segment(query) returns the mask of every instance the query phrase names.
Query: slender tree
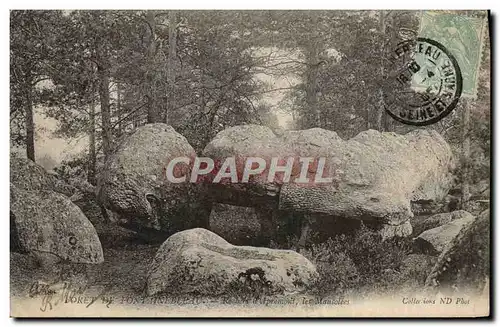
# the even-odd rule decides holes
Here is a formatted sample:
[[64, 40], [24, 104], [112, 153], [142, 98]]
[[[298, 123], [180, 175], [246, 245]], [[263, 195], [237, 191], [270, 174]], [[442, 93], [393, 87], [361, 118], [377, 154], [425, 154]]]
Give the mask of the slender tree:
[[89, 105], [90, 116], [89, 133], [89, 160], [88, 175], [87, 173], [88, 178], [88, 182], [93, 185], [96, 185], [97, 160], [96, 141], [96, 123], [95, 116], [96, 118], [95, 104], [92, 100]]
[[36, 86], [41, 82], [47, 79], [47, 75], [51, 68], [47, 61], [52, 55], [53, 45], [56, 31], [54, 29], [55, 23], [61, 16], [59, 12], [45, 11], [11, 10], [10, 25], [11, 34], [10, 41], [11, 109], [11, 113], [18, 111], [24, 111], [22, 115], [17, 115], [17, 117], [24, 116], [24, 125], [25, 137], [23, 142], [26, 146], [26, 153], [28, 158], [35, 161], [35, 135], [34, 108], [38, 101]]
[[169, 92], [167, 107], [165, 114], [165, 122], [169, 124], [169, 114], [174, 110], [175, 106], [175, 95], [174, 97], [175, 89], [176, 68], [175, 66], [176, 62], [177, 46], [177, 15], [175, 11], [169, 11], [169, 38], [168, 36], [169, 44], [169, 49], [167, 67], [168, 93]]

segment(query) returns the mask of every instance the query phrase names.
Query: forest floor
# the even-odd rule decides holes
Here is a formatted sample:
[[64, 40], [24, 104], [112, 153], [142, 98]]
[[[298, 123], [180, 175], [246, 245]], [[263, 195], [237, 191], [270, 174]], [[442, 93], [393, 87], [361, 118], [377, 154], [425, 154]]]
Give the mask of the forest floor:
[[[315, 247], [303, 254], [317, 265], [320, 275], [320, 279], [315, 287], [304, 294], [287, 295], [247, 294], [238, 295], [234, 298], [208, 297], [196, 297], [196, 303], [215, 304], [255, 301], [256, 299], [262, 303], [273, 300], [294, 301], [317, 298], [324, 299], [367, 298], [373, 295], [382, 295], [401, 290], [410, 294], [422, 288], [426, 275], [435, 261], [435, 257], [422, 254], [411, 254], [398, 243], [382, 243], [365, 234], [347, 243], [356, 243], [349, 247], [345, 247], [345, 239], [331, 240]], [[144, 292], [148, 267], [160, 245], [144, 244], [120, 229], [98, 226], [104, 254], [104, 263], [97, 265], [60, 264], [52, 267], [41, 266], [30, 256], [11, 252], [10, 266], [11, 272], [10, 283], [12, 296], [39, 298], [41, 307], [47, 306], [44, 290], [45, 285], [59, 285], [62, 289], [61, 281], [69, 282], [70, 296], [84, 294], [90, 296], [100, 296], [106, 299], [113, 299], [113, 304], [128, 305], [156, 305], [161, 301], [187, 305], [196, 304], [187, 297], [168, 296], [162, 300], [146, 297]], [[258, 221], [248, 221], [248, 217], [231, 217], [223, 216], [217, 221], [211, 221], [212, 230], [234, 244], [252, 243], [258, 229]], [[326, 262], [315, 262], [316, 257], [328, 258]], [[340, 245], [344, 246], [339, 253]]]

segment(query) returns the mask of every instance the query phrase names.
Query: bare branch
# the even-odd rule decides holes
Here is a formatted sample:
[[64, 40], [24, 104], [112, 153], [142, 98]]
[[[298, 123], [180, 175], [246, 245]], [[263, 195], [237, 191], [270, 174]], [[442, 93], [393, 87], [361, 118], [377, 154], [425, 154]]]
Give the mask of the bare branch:
[[252, 96], [256, 95], [260, 95], [268, 93], [276, 92], [286, 90], [291, 90], [296, 88], [294, 87], [285, 87], [281, 88], [277, 88], [269, 90], [262, 91], [251, 94]]

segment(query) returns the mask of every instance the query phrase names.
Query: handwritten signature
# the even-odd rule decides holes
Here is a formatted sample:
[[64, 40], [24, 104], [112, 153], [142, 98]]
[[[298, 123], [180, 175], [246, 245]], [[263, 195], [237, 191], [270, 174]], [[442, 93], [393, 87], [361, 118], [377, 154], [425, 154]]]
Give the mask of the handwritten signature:
[[28, 293], [29, 297], [41, 296], [41, 305], [40, 309], [43, 313], [48, 310], [52, 310], [58, 305], [62, 303], [79, 304], [86, 304], [87, 308], [101, 299], [101, 303], [109, 307], [113, 302], [113, 298], [105, 295], [111, 288], [110, 284], [103, 289], [97, 296], [89, 296], [85, 294], [88, 289], [87, 285], [83, 286], [79, 286], [67, 281], [52, 283], [52, 284], [36, 281], [31, 286]]

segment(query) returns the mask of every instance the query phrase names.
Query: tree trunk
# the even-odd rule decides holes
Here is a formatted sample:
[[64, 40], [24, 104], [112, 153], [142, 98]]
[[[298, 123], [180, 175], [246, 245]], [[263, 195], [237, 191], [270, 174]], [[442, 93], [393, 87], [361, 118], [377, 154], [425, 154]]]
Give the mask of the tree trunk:
[[155, 31], [156, 27], [155, 16], [154, 11], [150, 10], [146, 12], [146, 19], [148, 26], [148, 37], [147, 60], [146, 83], [147, 83], [148, 95], [147, 120], [148, 123], [155, 123], [159, 122], [159, 117], [157, 104], [156, 97], [156, 78], [155, 65], [156, 43], [156, 38]]
[[134, 118], [133, 123], [133, 128], [134, 130], [140, 126], [140, 125], [137, 118]]
[[96, 185], [96, 140], [95, 117], [95, 109], [94, 100], [90, 104], [90, 119], [89, 142], [89, 161], [88, 174], [87, 179], [90, 184]]
[[27, 158], [35, 162], [35, 150], [34, 137], [35, 133], [34, 118], [33, 104], [32, 93], [32, 86], [31, 77], [27, 78], [26, 88], [25, 93], [26, 91], [25, 106], [25, 111], [26, 119], [25, 117], [26, 137], [26, 148]]
[[394, 130], [393, 125], [394, 121], [392, 117], [389, 116], [385, 110], [383, 110], [383, 119], [382, 121], [383, 131], [390, 132], [391, 132]]
[[168, 124], [169, 122], [169, 116], [174, 109], [175, 105], [175, 81], [176, 75], [175, 65], [176, 53], [176, 40], [177, 36], [176, 29], [176, 11], [169, 11], [169, 51], [167, 67], [168, 94], [167, 108], [166, 108], [164, 121]]
[[307, 122], [308, 128], [315, 127], [321, 127], [320, 111], [318, 106], [317, 93], [317, 83], [319, 68], [319, 55], [318, 51], [317, 46], [313, 41], [306, 50], [307, 65], [306, 80], [306, 109], [310, 114], [308, 117]]
[[[377, 114], [376, 127], [379, 132], [384, 130], [382, 122], [384, 111], [385, 106], [384, 95], [383, 89], [380, 87], [378, 92], [379, 102], [377, 110]], [[386, 31], [385, 18], [386, 12], [383, 10], [379, 11], [379, 15], [380, 33], [381, 37], [380, 39], [385, 41], [385, 29]], [[383, 79], [385, 78], [384, 59], [384, 48], [380, 46], [380, 78]]]
[[306, 110], [311, 113], [307, 120], [308, 122], [308, 128], [315, 127], [321, 127], [321, 119], [317, 96], [317, 83], [320, 61], [319, 59], [318, 38], [316, 34], [317, 15], [313, 14], [311, 18], [312, 20], [312, 26], [313, 30], [311, 34], [310, 39], [307, 43], [305, 51], [307, 65], [306, 80]]
[[98, 65], [99, 89], [100, 107], [101, 111], [102, 127], [102, 143], [103, 153], [106, 160], [110, 154], [111, 150], [112, 138], [111, 126], [110, 103], [109, 80], [110, 74], [109, 68], [109, 64], [107, 60], [107, 56], [103, 53], [100, 53], [100, 61]]
[[121, 91], [120, 82], [117, 81], [116, 84], [117, 99], [116, 114], [118, 122], [118, 135], [121, 136], [123, 128], [121, 118]]
[[470, 105], [468, 101], [464, 101], [463, 113], [462, 124], [462, 151], [461, 155], [462, 171], [461, 177], [462, 181], [461, 188], [461, 208], [466, 211], [468, 206], [467, 204], [470, 197], [469, 182], [469, 173], [470, 151], [470, 139], [469, 135], [470, 115]]
[[[366, 125], [365, 129], [368, 130], [371, 128], [371, 122], [372, 118], [371, 117], [373, 111], [371, 107], [372, 106], [367, 105], [365, 110], [363, 112], [364, 116], [363, 117], [366, 124]], [[366, 98], [369, 98], [369, 96], [370, 95], [366, 94]]]
[[[394, 16], [393, 12], [389, 13], [385, 11], [386, 13], [384, 23], [384, 31], [387, 36], [385, 37], [389, 39], [389, 44], [394, 44], [394, 40], [397, 40], [398, 38], [397, 28], [394, 27]], [[382, 109], [383, 113], [383, 121], [382, 123], [384, 131], [388, 131], [389, 132], [394, 131], [395, 127], [395, 120], [389, 115], [387, 113], [385, 109], [385, 101], [382, 103], [383, 107]], [[385, 52], [388, 49], [382, 49], [382, 53], [381, 64], [387, 64], [387, 61], [382, 61], [386, 55]], [[383, 78], [386, 78], [386, 74], [387, 70], [385, 70]], [[389, 33], [387, 33], [387, 27], [389, 27]], [[386, 66], [383, 66], [384, 70]], [[382, 90], [382, 96], [384, 95]], [[384, 98], [381, 99], [384, 100]]]

